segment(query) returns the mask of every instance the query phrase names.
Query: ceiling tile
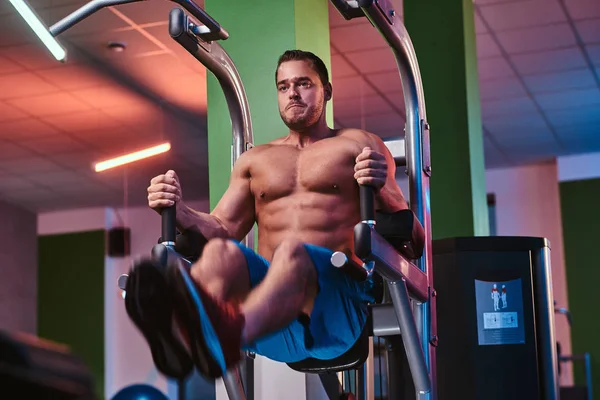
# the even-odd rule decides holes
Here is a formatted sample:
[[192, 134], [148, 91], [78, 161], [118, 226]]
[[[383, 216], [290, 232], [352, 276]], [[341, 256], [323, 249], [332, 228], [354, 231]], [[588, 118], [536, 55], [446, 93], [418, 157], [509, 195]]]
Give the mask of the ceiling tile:
[[578, 69], [576, 70], [572, 70], [545, 74], [524, 76], [523, 78], [528, 88], [534, 93], [539, 93], [573, 89], [589, 88], [597, 86], [593, 73], [588, 69]]
[[53, 85], [49, 84], [32, 73], [28, 72], [24, 73], [20, 73], [0, 76], [0, 96], [0, 100], [12, 99], [17, 98], [22, 98], [30, 96], [36, 96], [51, 93], [57, 93], [58, 89]]
[[23, 119], [29, 116], [18, 109], [10, 105], [0, 101], [0, 122], [5, 122], [15, 120]]
[[556, 127], [560, 127], [578, 125], [587, 125], [591, 126], [600, 125], [600, 114], [598, 111], [598, 106], [590, 106], [586, 107], [576, 107], [553, 110], [552, 112], [547, 114], [547, 116], [551, 123]]
[[331, 55], [331, 78], [332, 82], [338, 78], [342, 78], [350, 76], [357, 76], [357, 71], [346, 62], [344, 57], [338, 54], [339, 55]]
[[485, 25], [482, 21], [480, 16], [479, 13], [475, 12], [474, 14], [474, 18], [475, 28], [476, 34], [487, 33], [487, 29]]
[[570, 25], [566, 23], [557, 23], [557, 24], [542, 26], [535, 26], [530, 28], [499, 32], [497, 34], [498, 39], [505, 50], [509, 53], [520, 53], [568, 47], [577, 45], [576, 40]]
[[376, 93], [371, 86], [366, 83], [363, 78], [358, 76], [354, 77], [341, 78], [336, 81], [333, 94], [335, 103], [335, 99], [357, 98], [360, 89], [362, 86], [363, 94], [364, 96], [371, 95]]
[[495, 100], [482, 102], [482, 115], [485, 121], [489, 117], [500, 115], [511, 115], [511, 118], [519, 114], [524, 114], [537, 113], [535, 106], [531, 99], [527, 97], [520, 97], [518, 98], [514, 98], [499, 100]]
[[64, 153], [64, 152], [83, 151], [87, 150], [89, 148], [82, 142], [69, 137], [66, 135], [56, 135], [54, 136], [41, 138], [33, 140], [23, 141], [20, 144], [34, 151], [44, 154], [49, 154], [57, 152]]
[[90, 111], [70, 113], [69, 114], [52, 116], [42, 118], [42, 121], [65, 132], [76, 134], [83, 132], [106, 129], [111, 129], [122, 126], [120, 122], [112, 118], [105, 113], [99, 110], [90, 110]]
[[21, 202], [22, 201], [26, 203], [32, 199], [36, 199], [37, 202], [42, 202], [45, 200], [53, 199], [57, 198], [57, 194], [46, 188], [42, 187], [33, 187], [33, 188], [18, 190], [11, 191], [3, 194], [7, 198], [12, 200]]
[[372, 96], [367, 96], [362, 99], [347, 99], [334, 102], [334, 116], [337, 118], [355, 118], [358, 116], [365, 115], [386, 114], [394, 111], [388, 102], [380, 96], [376, 95]]
[[[73, 43], [85, 49], [85, 51], [92, 53], [94, 57], [119, 62], [131, 62], [138, 54], [160, 50], [162, 49], [146, 37], [136, 30], [121, 30], [117, 31], [111, 30], [102, 30], [100, 32], [78, 36], [71, 39]], [[106, 47], [109, 42], [116, 42], [123, 43], [126, 47], [125, 51], [116, 53], [110, 50]]]
[[384, 93], [385, 98], [389, 100], [393, 109], [397, 112], [404, 116], [406, 115], [404, 100], [404, 93], [401, 91], [388, 91]]
[[570, 16], [574, 19], [583, 19], [587, 18], [600, 17], [600, 6], [597, 0], [565, 0], [566, 5]]
[[345, 25], [337, 27], [332, 27], [330, 30], [330, 39], [340, 53], [364, 50], [371, 50], [375, 48], [387, 48], [387, 45], [384, 39], [377, 29], [370, 27], [372, 29], [361, 29], [360, 34], [357, 34], [357, 30], [355, 26], [350, 26]]
[[12, 160], [4, 160], [0, 159], [0, 169], [10, 173], [23, 174], [42, 172], [46, 172], [58, 167], [58, 165], [54, 163], [43, 157], [35, 157], [31, 158]]
[[511, 57], [517, 70], [522, 74], [537, 74], [547, 72], [559, 71], [582, 68], [587, 66], [586, 62], [581, 51], [577, 46], [572, 48], [552, 50], [527, 54], [512, 55]]
[[559, 22], [565, 22], [566, 18], [557, 1], [538, 0], [517, 2], [502, 3], [485, 6], [480, 7], [481, 13], [492, 29], [496, 31], [554, 23]]
[[71, 93], [77, 98], [83, 102], [97, 108], [107, 108], [119, 106], [127, 106], [141, 102], [144, 99], [139, 95], [122, 87], [115, 85], [110, 86], [103, 86], [86, 89], [72, 91]]
[[383, 93], [393, 92], [398, 91], [402, 91], [402, 82], [400, 78], [399, 71], [395, 71], [373, 74], [368, 74], [366, 77], [367, 81], [368, 81], [374, 85], [376, 89]]
[[93, 169], [93, 164], [101, 159], [100, 153], [96, 150], [79, 150], [75, 152], [54, 152], [47, 155], [49, 159], [66, 168], [81, 170], [82, 169], [87, 170], [91, 172]]
[[501, 51], [495, 41], [490, 34], [478, 34], [476, 37], [477, 54], [478, 58], [484, 58], [497, 57], [502, 55]]
[[503, 57], [496, 57], [494, 58], [487, 58], [478, 60], [478, 65], [479, 79], [483, 81], [491, 79], [498, 79], [502, 78], [513, 77], [514, 73], [511, 67]]
[[32, 182], [51, 187], [57, 187], [57, 189], [63, 190], [63, 184], [65, 187], [70, 187], [72, 192], [73, 187], [79, 186], [81, 190], [84, 186], [97, 186], [95, 185], [89, 185], [88, 180], [82, 175], [73, 171], [58, 168], [54, 171], [50, 172], [32, 174], [30, 178]]
[[23, 67], [19, 65], [5, 57], [0, 56], [0, 75], [10, 74], [11, 73], [24, 72]]
[[397, 65], [393, 53], [390, 48], [383, 48], [381, 49], [371, 50], [354, 53], [346, 54], [346, 56], [350, 63], [361, 73], [366, 74], [388, 71], [397, 70]]
[[590, 57], [592, 62], [595, 65], [600, 67], [600, 45], [586, 45], [586, 49], [588, 54]]
[[8, 100], [8, 103], [37, 117], [44, 117], [54, 115], [62, 114], [85, 111], [90, 109], [90, 107], [73, 96], [67, 93], [62, 92], [49, 95], [38, 96], [11, 100]]
[[[580, 21], [576, 21], [575, 24], [581, 38], [584, 43], [593, 43], [597, 44], [600, 40], [600, 18], [596, 19], [586, 20]], [[598, 9], [600, 9], [600, 4], [599, 6], [597, 2]]]
[[[119, 6], [118, 10], [137, 24], [143, 24], [161, 21], [168, 21], [170, 10], [176, 6], [172, 2], [158, 1], [153, 1], [151, 6], [145, 2], [126, 4]], [[187, 10], [185, 14], [189, 14]]]
[[557, 127], [556, 132], [567, 141], [578, 139], [583, 139], [588, 140], [596, 138], [596, 140], [600, 140], [600, 122], [595, 124], [575, 124], [568, 126]]
[[0, 47], [7, 46], [21, 45], [34, 42], [37, 37], [22, 17], [14, 11], [14, 13], [0, 18]]
[[497, 116], [485, 117], [484, 124], [488, 131], [496, 136], [520, 136], [524, 131], [535, 132], [548, 132], [548, 126], [540, 114], [534, 112], [526, 114], [516, 114], [507, 119], [505, 116]]
[[35, 74], [59, 88], [65, 90], [75, 90], [105, 85], [113, 83], [106, 77], [86, 67], [81, 65], [65, 64], [61, 64], [55, 68], [35, 70]]
[[494, 100], [506, 98], [520, 97], [524, 97], [527, 95], [520, 81], [516, 78], [503, 78], [505, 79], [487, 80], [480, 82], [480, 96], [482, 101], [489, 100]]
[[2, 192], [4, 193], [9, 192], [15, 190], [27, 190], [34, 189], [37, 185], [25, 178], [14, 175], [15, 174], [0, 173], [0, 179], [2, 182]]
[[358, 116], [344, 118], [340, 118], [341, 122], [346, 126], [355, 128], [364, 129], [376, 134], [380, 131], [386, 131], [396, 130], [398, 131], [397, 135], [402, 134], [404, 127], [404, 118], [398, 113], [387, 113], [389, 114], [367, 115], [362, 119]]
[[600, 110], [600, 90], [597, 88], [565, 91], [554, 93], [550, 93], [536, 94], [535, 96], [540, 106], [546, 110], [564, 109], [566, 106], [569, 107], [585, 106], [598, 105]]
[[140, 103], [125, 107], [112, 107], [101, 109], [104, 114], [113, 118], [115, 122], [127, 127], [128, 129], [136, 131], [143, 130], [150, 128], [164, 132], [167, 125], [166, 120], [167, 111], [160, 108], [156, 105], [148, 103]]
[[494, 135], [495, 139], [501, 149], [507, 150], [511, 157], [517, 154], [515, 152], [525, 151], [529, 153], [545, 154], [559, 151], [560, 145], [549, 131], [533, 131], [523, 130], [520, 135]]
[[59, 132], [57, 129], [45, 123], [35, 119], [26, 119], [22, 120], [3, 123], [0, 123], [0, 137], [6, 138], [16, 142], [33, 138], [53, 135]]
[[17, 159], [21, 159], [34, 156], [34, 153], [25, 148], [15, 144], [2, 140], [0, 140], [0, 159], [5, 160]]
[[[61, 63], [57, 61], [40, 41], [37, 41], [31, 44], [19, 46], [2, 47], [2, 55], [8, 58], [14, 62], [30, 70], [45, 69], [60, 67]], [[73, 64], [78, 63], [78, 57], [75, 51], [66, 43], [61, 42], [67, 50], [67, 64]]]

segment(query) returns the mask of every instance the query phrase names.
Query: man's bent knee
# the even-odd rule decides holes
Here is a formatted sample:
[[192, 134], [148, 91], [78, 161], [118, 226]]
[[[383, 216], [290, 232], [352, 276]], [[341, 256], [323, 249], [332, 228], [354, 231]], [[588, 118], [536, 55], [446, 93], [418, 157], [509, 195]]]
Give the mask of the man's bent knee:
[[193, 278], [197, 280], [206, 279], [212, 276], [219, 275], [230, 275], [232, 271], [237, 271], [240, 267], [245, 266], [245, 257], [237, 245], [233, 241], [220, 238], [214, 238], [207, 243], [204, 249], [202, 256], [199, 260], [192, 268], [191, 273]]
[[292, 260], [297, 260], [301, 259], [310, 261], [310, 257], [309, 257], [304, 245], [301, 241], [294, 239], [285, 239], [278, 245], [274, 253], [274, 257], [291, 259]]

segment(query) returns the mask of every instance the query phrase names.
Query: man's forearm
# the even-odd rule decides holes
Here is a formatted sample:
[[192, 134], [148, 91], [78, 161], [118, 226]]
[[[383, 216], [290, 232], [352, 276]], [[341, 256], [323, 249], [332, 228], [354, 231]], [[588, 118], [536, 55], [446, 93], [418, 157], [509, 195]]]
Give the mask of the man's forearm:
[[177, 228], [182, 232], [189, 229], [195, 229], [204, 235], [206, 239], [219, 238], [226, 238], [230, 236], [228, 230], [218, 218], [209, 214], [196, 211], [182, 203], [177, 204]]
[[386, 185], [385, 184], [375, 196], [376, 208], [377, 210], [390, 213], [409, 208], [408, 205], [402, 194], [402, 192], [398, 190], [394, 190]]

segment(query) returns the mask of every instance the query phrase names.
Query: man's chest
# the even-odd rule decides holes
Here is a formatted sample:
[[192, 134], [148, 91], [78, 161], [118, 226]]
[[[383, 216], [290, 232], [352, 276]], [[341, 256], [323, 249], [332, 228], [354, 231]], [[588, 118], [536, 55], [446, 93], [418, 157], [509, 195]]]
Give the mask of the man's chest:
[[355, 159], [361, 150], [357, 142], [347, 140], [326, 140], [311, 145], [301, 150], [291, 146], [274, 146], [264, 153], [264, 157], [251, 168], [251, 188], [257, 200], [271, 201], [297, 192], [340, 193], [354, 189], [356, 183], [354, 179], [354, 171]]

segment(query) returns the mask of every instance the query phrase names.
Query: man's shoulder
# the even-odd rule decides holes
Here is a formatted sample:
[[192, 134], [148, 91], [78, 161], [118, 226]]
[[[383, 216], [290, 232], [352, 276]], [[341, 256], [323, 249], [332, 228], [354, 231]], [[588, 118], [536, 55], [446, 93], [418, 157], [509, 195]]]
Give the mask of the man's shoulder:
[[375, 142], [381, 141], [381, 139], [376, 135], [370, 132], [361, 129], [355, 128], [343, 128], [338, 131], [337, 136], [339, 137], [343, 137], [355, 140], [362, 144], [366, 146], [371, 145]]

